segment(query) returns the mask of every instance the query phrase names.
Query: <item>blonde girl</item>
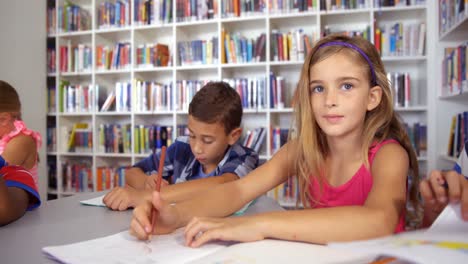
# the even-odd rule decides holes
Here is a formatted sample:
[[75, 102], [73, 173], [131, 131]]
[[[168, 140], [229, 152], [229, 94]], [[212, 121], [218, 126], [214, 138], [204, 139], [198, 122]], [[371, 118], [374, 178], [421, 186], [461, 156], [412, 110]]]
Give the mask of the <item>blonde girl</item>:
[[[170, 205], [161, 199], [158, 192], [153, 193], [153, 199], [135, 209], [129, 232], [140, 239], [147, 239], [151, 234], [168, 233], [179, 227], [185, 226], [186, 245], [197, 247], [212, 240], [251, 241], [272, 238], [319, 243], [365, 239], [383, 236], [404, 230], [407, 200], [417, 208], [418, 165], [417, 160], [406, 133], [393, 108], [392, 95], [383, 64], [377, 51], [371, 43], [361, 38], [352, 38], [332, 34], [320, 40], [305, 60], [296, 92], [295, 121], [296, 136], [289, 141], [266, 163], [240, 180], [221, 185], [192, 200]], [[250, 201], [286, 181], [288, 177], [297, 177], [299, 183], [301, 200], [306, 209], [264, 213], [246, 217], [225, 218]], [[150, 220], [152, 207], [159, 211], [156, 225], [152, 226]]]

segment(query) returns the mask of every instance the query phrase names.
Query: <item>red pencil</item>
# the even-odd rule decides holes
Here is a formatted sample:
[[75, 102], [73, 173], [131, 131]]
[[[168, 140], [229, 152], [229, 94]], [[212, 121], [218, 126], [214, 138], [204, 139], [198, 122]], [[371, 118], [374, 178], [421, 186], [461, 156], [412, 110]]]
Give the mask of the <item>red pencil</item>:
[[[160, 189], [162, 180], [162, 175], [164, 167], [164, 163], [166, 151], [166, 147], [164, 146], [162, 146], [161, 151], [161, 155], [160, 155], [158, 171], [157, 177], [155, 180], [155, 190], [160, 193]], [[155, 208], [153, 206], [151, 221], [152, 226], [153, 230], [152, 232], [154, 232], [156, 217], [157, 219], [157, 212]], [[149, 238], [150, 240], [151, 238], [151, 234]]]

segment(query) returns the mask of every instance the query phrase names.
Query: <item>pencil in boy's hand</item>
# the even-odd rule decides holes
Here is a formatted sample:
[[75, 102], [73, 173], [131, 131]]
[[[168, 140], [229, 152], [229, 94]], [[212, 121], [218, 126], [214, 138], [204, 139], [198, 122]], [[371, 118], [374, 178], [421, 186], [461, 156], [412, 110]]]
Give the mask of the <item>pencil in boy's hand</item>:
[[[165, 157], [166, 151], [166, 147], [164, 146], [162, 146], [161, 151], [161, 153], [159, 161], [159, 165], [158, 170], [157, 177], [155, 180], [155, 190], [158, 192], [160, 192], [161, 183], [162, 181], [162, 177], [164, 166]], [[151, 218], [152, 232], [154, 232], [156, 217], [157, 219], [157, 212], [153, 205]], [[149, 239], [151, 239], [151, 235], [150, 233]]]

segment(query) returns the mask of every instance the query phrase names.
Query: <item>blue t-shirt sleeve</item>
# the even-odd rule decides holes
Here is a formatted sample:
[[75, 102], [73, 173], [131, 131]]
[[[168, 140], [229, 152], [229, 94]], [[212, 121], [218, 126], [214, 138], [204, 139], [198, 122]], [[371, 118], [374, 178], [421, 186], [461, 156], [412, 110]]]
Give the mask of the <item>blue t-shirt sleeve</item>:
[[[159, 160], [160, 160], [161, 152], [160, 150], [155, 153], [150, 154], [149, 156], [138, 162], [133, 165], [133, 167], [140, 168], [145, 174], [150, 175], [158, 172]], [[163, 178], [167, 178], [166, 179], [172, 175], [173, 168], [172, 163], [174, 159], [175, 148], [172, 144], [169, 148], [167, 148], [164, 164]]]
[[454, 167], [454, 170], [463, 175], [466, 177], [468, 177], [468, 141], [466, 141], [465, 144], [463, 151], [461, 152], [458, 160]]
[[258, 154], [250, 149], [243, 147], [240, 145], [235, 145], [231, 151], [229, 158], [226, 163], [222, 166], [220, 170], [220, 174], [228, 173], [232, 173], [237, 175], [238, 177], [242, 177], [248, 174], [258, 166], [259, 162]]

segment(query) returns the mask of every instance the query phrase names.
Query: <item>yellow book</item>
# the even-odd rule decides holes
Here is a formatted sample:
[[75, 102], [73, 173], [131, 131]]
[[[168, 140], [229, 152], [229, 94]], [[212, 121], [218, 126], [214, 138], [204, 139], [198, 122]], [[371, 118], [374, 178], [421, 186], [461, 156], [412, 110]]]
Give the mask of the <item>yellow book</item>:
[[88, 128], [88, 124], [86, 123], [75, 123], [73, 126], [71, 133], [69, 137], [67, 146], [67, 150], [70, 151], [73, 149], [75, 142], [75, 138], [76, 130], [79, 129], [86, 129]]

